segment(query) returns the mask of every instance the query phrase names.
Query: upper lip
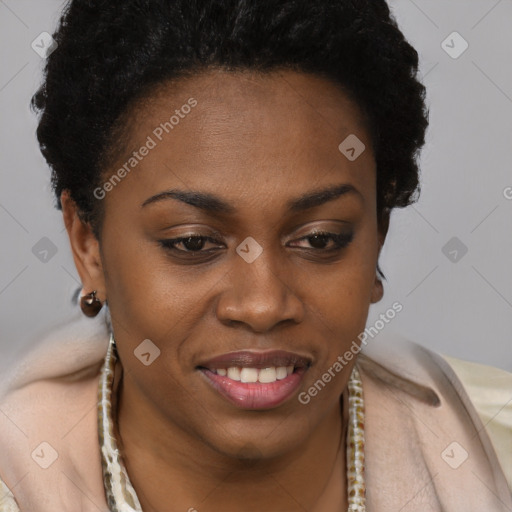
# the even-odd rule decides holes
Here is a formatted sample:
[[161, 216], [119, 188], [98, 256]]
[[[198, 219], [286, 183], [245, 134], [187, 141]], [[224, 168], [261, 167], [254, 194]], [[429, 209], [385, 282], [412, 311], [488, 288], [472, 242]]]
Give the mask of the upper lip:
[[282, 350], [274, 350], [262, 352], [249, 351], [245, 350], [223, 354], [200, 363], [198, 367], [213, 369], [237, 367], [259, 368], [293, 366], [297, 368], [307, 367], [311, 365], [311, 358], [294, 353]]

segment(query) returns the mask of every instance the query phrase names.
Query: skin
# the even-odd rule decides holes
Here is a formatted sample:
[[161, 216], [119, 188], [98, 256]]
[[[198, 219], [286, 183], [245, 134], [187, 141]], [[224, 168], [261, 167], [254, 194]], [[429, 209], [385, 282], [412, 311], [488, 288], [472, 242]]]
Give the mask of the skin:
[[[210, 388], [196, 367], [200, 362], [230, 351], [283, 349], [311, 357], [312, 361], [298, 392], [306, 391], [347, 350], [365, 326], [369, 305], [382, 299], [383, 289], [375, 269], [388, 226], [376, 223], [376, 167], [369, 134], [359, 109], [336, 85], [320, 77], [285, 70], [265, 75], [211, 70], [160, 88], [131, 111], [131, 130], [124, 150], [104, 174], [107, 180], [156, 128], [192, 97], [199, 102], [103, 200], [104, 214], [99, 241], [79, 218], [67, 191], [62, 194], [63, 212], [75, 261], [85, 291], [98, 290], [98, 298], [108, 301], [124, 376], [120, 391], [119, 430], [128, 471], [145, 511], [189, 510], [193, 506], [199, 511], [317, 511], [323, 495], [334, 491], [333, 511], [346, 504], [344, 444], [340, 469], [336, 457], [343, 427], [341, 401], [354, 359], [307, 405], [300, 404], [296, 395], [278, 407], [262, 411], [244, 411], [231, 404]], [[170, 189], [212, 193], [236, 208], [236, 213], [213, 215], [171, 197], [141, 206], [150, 197]], [[299, 213], [286, 209], [289, 200], [325, 187], [350, 183], [356, 190]], [[173, 253], [158, 242], [192, 233], [213, 237], [216, 243], [205, 241], [202, 251], [212, 250], [207, 257], [191, 253], [191, 244], [179, 244]], [[335, 242], [328, 238], [316, 243], [307, 237], [317, 228], [334, 233], [354, 232], [348, 247], [332, 251]], [[160, 357], [147, 367], [134, 356], [135, 348], [147, 338], [161, 349]], [[367, 148], [355, 161], [349, 161], [337, 147], [350, 134], [355, 134]], [[254, 262], [248, 264], [234, 249], [250, 235], [264, 250]], [[332, 477], [335, 467], [342, 478]]]

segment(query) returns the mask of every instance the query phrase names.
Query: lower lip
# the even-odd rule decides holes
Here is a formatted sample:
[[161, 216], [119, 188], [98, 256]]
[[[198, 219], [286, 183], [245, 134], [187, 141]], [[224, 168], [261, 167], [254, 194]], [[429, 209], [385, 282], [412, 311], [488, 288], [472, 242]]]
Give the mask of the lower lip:
[[296, 392], [301, 382], [306, 368], [297, 368], [293, 373], [289, 375], [284, 379], [265, 384], [257, 382], [255, 383], [242, 383], [217, 374], [207, 369], [201, 369], [202, 374], [206, 377], [209, 384], [226, 399], [238, 407], [244, 409], [257, 410], [274, 408], [280, 405], [284, 402]]

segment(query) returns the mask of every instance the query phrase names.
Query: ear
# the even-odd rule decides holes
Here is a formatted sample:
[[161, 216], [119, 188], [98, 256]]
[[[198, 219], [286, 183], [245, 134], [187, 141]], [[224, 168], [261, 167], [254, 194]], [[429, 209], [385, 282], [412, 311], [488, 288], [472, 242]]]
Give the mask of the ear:
[[71, 197], [68, 190], [64, 190], [60, 197], [62, 208], [64, 222], [70, 242], [74, 262], [82, 283], [84, 290], [84, 294], [97, 290], [97, 297], [103, 303], [106, 299], [106, 289], [100, 253], [99, 242], [93, 232], [90, 224], [85, 222], [79, 217], [77, 205]]
[[[383, 247], [387, 234], [389, 226], [390, 213], [388, 210], [384, 210], [384, 211], [378, 225], [378, 254], [377, 261], [379, 260], [382, 247]], [[383, 286], [382, 282], [376, 270], [375, 279], [371, 295], [371, 303], [375, 303], [379, 302], [382, 298], [384, 293]]]

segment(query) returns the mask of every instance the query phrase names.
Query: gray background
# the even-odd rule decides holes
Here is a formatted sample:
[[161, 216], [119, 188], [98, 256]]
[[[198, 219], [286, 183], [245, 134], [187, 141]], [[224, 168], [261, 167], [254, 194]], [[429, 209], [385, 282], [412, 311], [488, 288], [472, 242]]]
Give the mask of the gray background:
[[[381, 258], [381, 266], [387, 277], [384, 300], [370, 308], [369, 326], [397, 300], [404, 308], [386, 327], [439, 352], [457, 357], [512, 370], [511, 334], [512, 330], [512, 174], [511, 170], [512, 98], [512, 0], [431, 0], [396, 0], [388, 2], [403, 32], [420, 54], [422, 78], [428, 90], [430, 126], [421, 158], [422, 196], [414, 206], [393, 212], [390, 230]], [[0, 82], [1, 136], [0, 222], [2, 237], [0, 261], [0, 369], [10, 367], [21, 354], [30, 350], [44, 334], [70, 316], [72, 295], [79, 284], [60, 213], [54, 209], [47, 166], [39, 152], [35, 137], [36, 119], [27, 106], [40, 81], [43, 61], [31, 48], [32, 41], [43, 31], [53, 33], [63, 1], [52, 0], [0, 0], [1, 75]], [[458, 58], [451, 58], [442, 46], [452, 46], [451, 52], [461, 51], [461, 41], [448, 36], [456, 30], [470, 45]]]

